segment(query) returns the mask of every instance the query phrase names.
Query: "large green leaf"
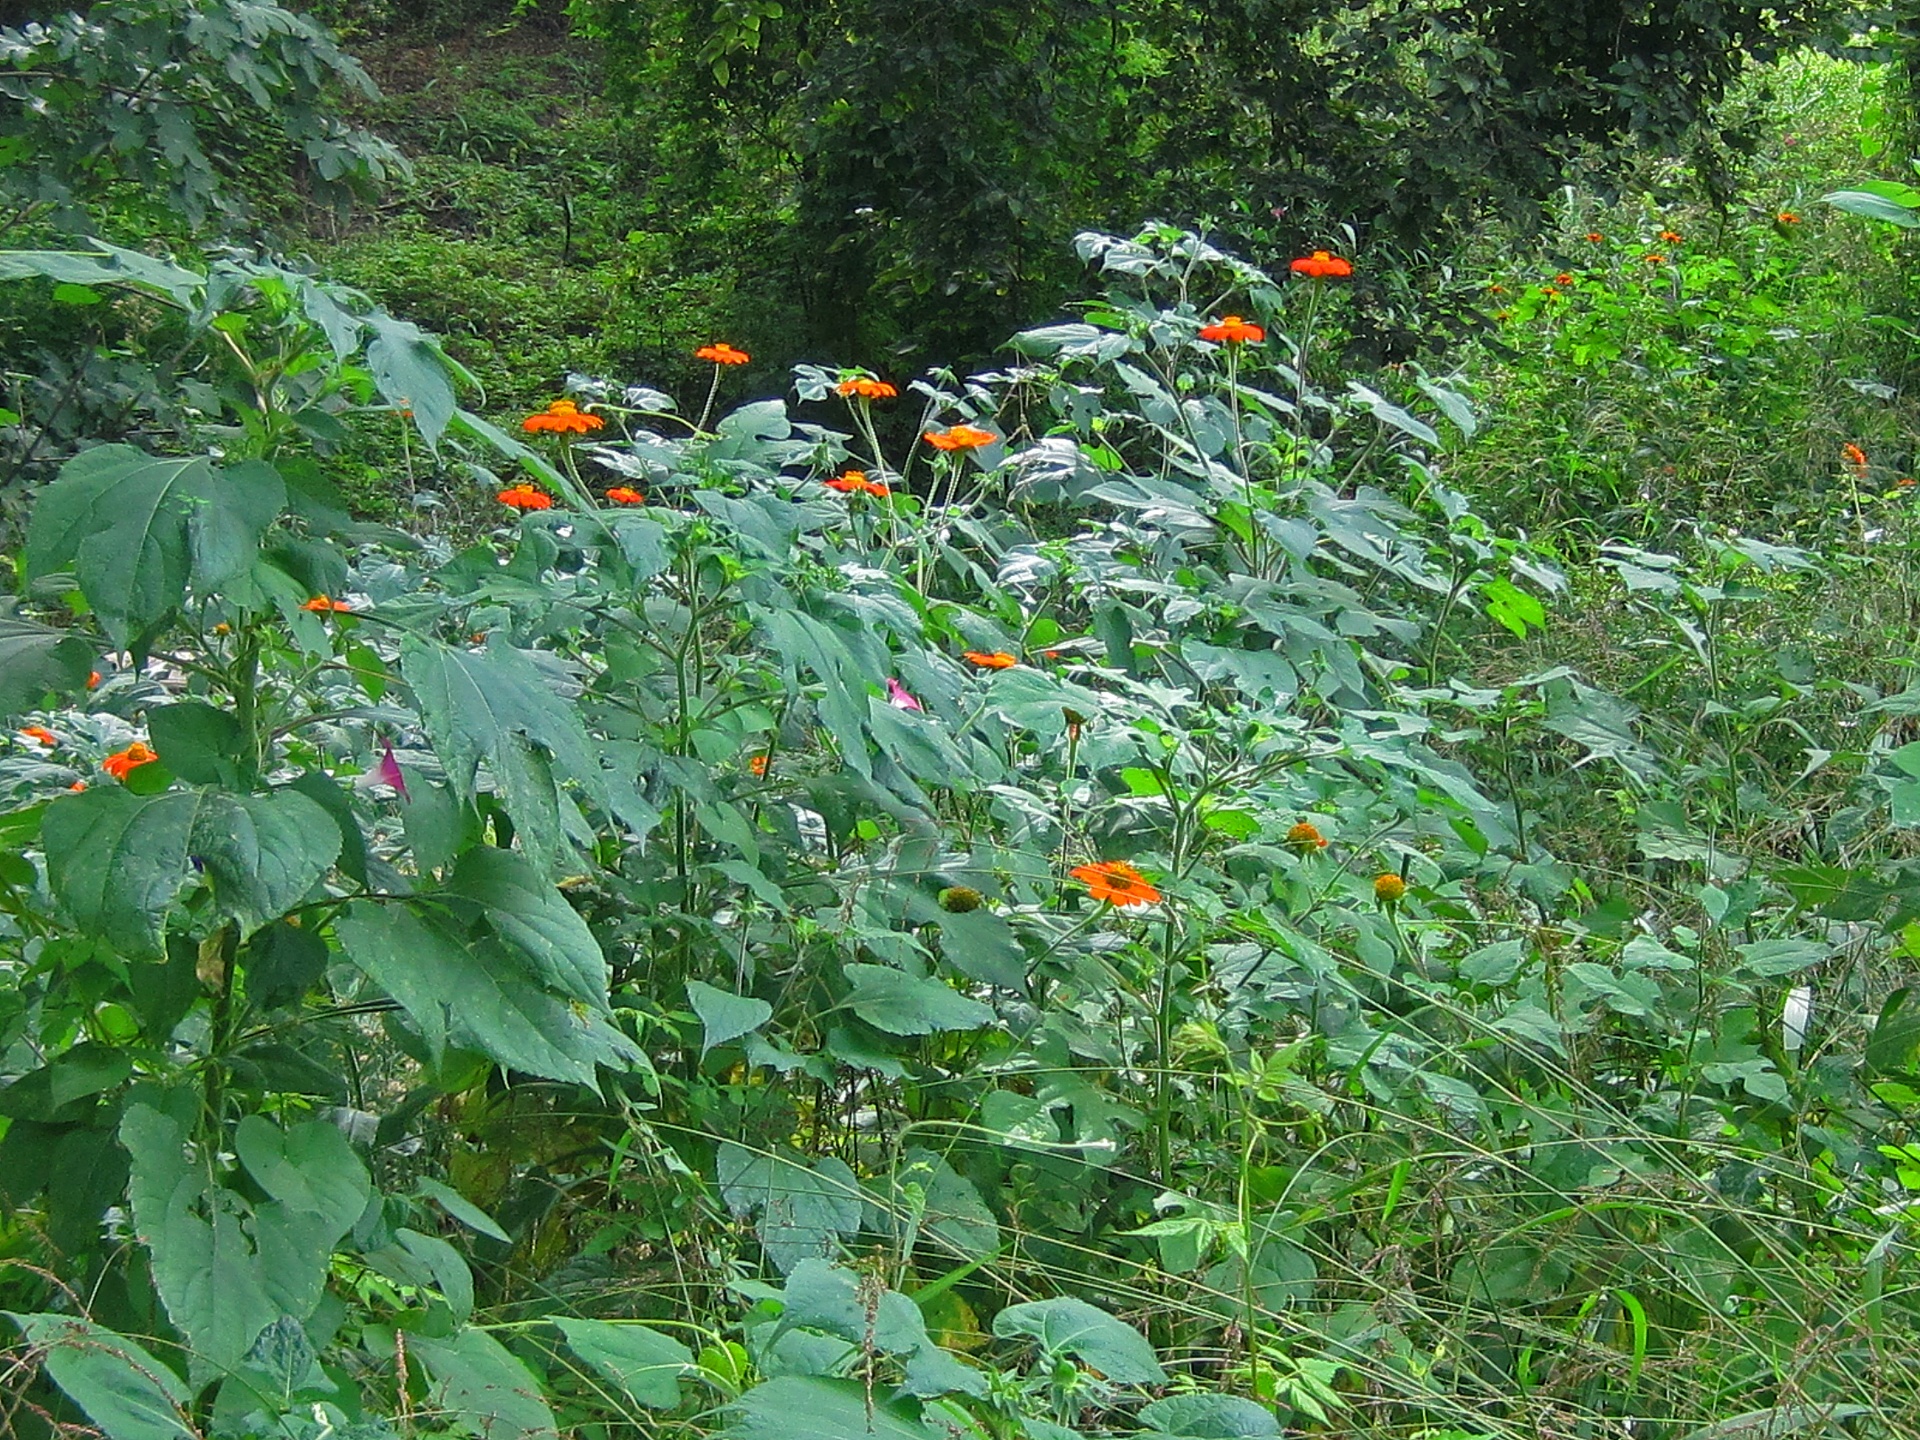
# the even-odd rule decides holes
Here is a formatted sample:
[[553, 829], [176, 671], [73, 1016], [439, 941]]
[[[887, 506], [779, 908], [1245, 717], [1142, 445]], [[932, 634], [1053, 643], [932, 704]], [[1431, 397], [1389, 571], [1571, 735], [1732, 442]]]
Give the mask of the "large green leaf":
[[1870, 218], [1902, 228], [1920, 228], [1920, 216], [1915, 207], [1862, 189], [1832, 191], [1820, 197], [1822, 201], [1844, 212]]
[[606, 1020], [604, 994], [596, 1007], [543, 990], [523, 974], [493, 962], [438, 921], [424, 917], [405, 905], [355, 902], [335, 925], [345, 956], [401, 1004], [436, 1054], [450, 1041], [480, 1051], [504, 1066], [549, 1078], [594, 1084], [596, 1064], [623, 1070], [640, 1057], [638, 1049]]
[[689, 1001], [703, 1025], [702, 1055], [714, 1047], [749, 1033], [765, 1023], [773, 1014], [773, 1005], [755, 997], [736, 995], [695, 979], [686, 983]]
[[914, 1408], [903, 1402], [886, 1403], [873, 1397], [861, 1381], [791, 1376], [772, 1380], [747, 1392], [731, 1407], [734, 1418], [722, 1435], [731, 1440], [946, 1440], [948, 1429], [920, 1419]]
[[997, 1221], [971, 1181], [954, 1171], [943, 1157], [925, 1148], [908, 1149], [892, 1179], [895, 1195], [903, 1203], [909, 1186], [919, 1195], [920, 1225], [964, 1256], [974, 1260], [992, 1253], [1001, 1244]]
[[589, 798], [611, 808], [642, 833], [658, 819], [627, 783], [616, 784], [604, 769], [575, 709], [555, 692], [551, 680], [495, 632], [485, 652], [476, 654], [409, 637], [402, 645], [400, 671], [418, 700], [422, 720], [458, 798], [470, 803], [478, 792], [478, 771], [485, 765], [516, 827], [522, 848], [540, 865], [554, 864], [566, 846], [561, 809], [563, 799], [554, 781], [554, 767], [581, 787]]
[[250, 1174], [268, 1195], [300, 1214], [313, 1217], [324, 1227], [330, 1245], [344, 1235], [363, 1214], [372, 1192], [369, 1175], [338, 1126], [322, 1121], [308, 1121], [285, 1129], [258, 1114], [243, 1117], [235, 1132], [235, 1150]]
[[414, 1333], [407, 1335], [407, 1352], [420, 1358], [434, 1382], [428, 1402], [442, 1420], [459, 1424], [468, 1433], [494, 1440], [555, 1440], [557, 1433], [553, 1416], [541, 1394], [540, 1383], [527, 1368], [488, 1333], [466, 1328], [447, 1340]]
[[70, 1315], [6, 1313], [22, 1330], [28, 1343], [44, 1352], [43, 1365], [47, 1374], [110, 1440], [199, 1440], [188, 1420], [189, 1394], [174, 1374], [139, 1345], [115, 1333]]
[[1260, 1440], [1280, 1434], [1278, 1420], [1271, 1409], [1245, 1397], [1216, 1393], [1173, 1395], [1149, 1403], [1139, 1412], [1138, 1419], [1149, 1431], [1171, 1436], [1194, 1437], [1198, 1440]]
[[940, 981], [918, 977], [884, 966], [850, 963], [841, 968], [853, 988], [845, 1004], [871, 1026], [895, 1035], [922, 1035], [939, 1031], [977, 1029], [995, 1019], [991, 1007], [963, 995]]
[[0, 251], [0, 281], [40, 277], [71, 284], [91, 286], [125, 285], [169, 301], [181, 309], [189, 308], [206, 282], [206, 277], [167, 261], [89, 238], [90, 251]]
[[410, 410], [421, 435], [429, 446], [436, 446], [455, 412], [454, 369], [437, 341], [411, 322], [399, 320], [378, 309], [360, 318], [374, 331], [366, 349], [368, 366], [381, 393], [392, 404]]
[[522, 854], [494, 847], [476, 846], [462, 855], [447, 883], [450, 891], [483, 906], [495, 930], [524, 957], [534, 979], [545, 987], [599, 1009], [605, 1007], [609, 979], [606, 958], [588, 926], [549, 879]]
[[257, 461], [224, 473], [205, 457], [156, 457], [126, 445], [106, 445], [82, 452], [40, 493], [29, 526], [26, 557], [29, 577], [34, 579], [72, 565], [81, 589], [116, 646], [148, 628], [181, 603], [190, 576], [201, 588], [213, 588], [249, 566], [262, 533], [285, 504], [285, 487], [271, 467]]
[[800, 1162], [777, 1155], [756, 1153], [729, 1141], [719, 1147], [716, 1169], [722, 1197], [737, 1217], [759, 1211], [758, 1232], [769, 1259], [785, 1275], [806, 1259], [825, 1257], [835, 1249], [838, 1235], [851, 1235], [860, 1228], [863, 1206], [858, 1179], [843, 1161], [825, 1156], [809, 1168]]
[[0, 714], [13, 714], [38, 704], [48, 693], [78, 691], [86, 681], [93, 658], [93, 647], [79, 636], [13, 617], [0, 616]]
[[131, 1105], [121, 1122], [120, 1137], [132, 1160], [129, 1194], [136, 1232], [149, 1249], [153, 1281], [171, 1322], [189, 1344], [190, 1367], [197, 1381], [238, 1368], [259, 1335], [283, 1313], [267, 1288], [242, 1221], [247, 1207], [237, 1195], [212, 1185], [204, 1165], [188, 1160], [185, 1129], [176, 1119], [145, 1105]]
[[251, 930], [297, 905], [331, 866], [341, 844], [338, 828], [316, 803], [290, 790], [262, 796], [236, 796], [213, 791], [170, 791], [144, 797], [118, 787], [101, 787], [56, 800], [41, 822], [52, 890], [80, 928], [132, 955], [159, 956], [165, 913], [199, 865], [211, 881], [219, 907]]
[[694, 1356], [678, 1341], [636, 1322], [619, 1323], [554, 1316], [550, 1321], [562, 1332], [570, 1349], [622, 1388], [638, 1404], [652, 1409], [674, 1410], [681, 1404], [680, 1377], [694, 1370]]
[[1089, 1303], [1074, 1298], [1065, 1297], [1010, 1306], [995, 1315], [993, 1333], [1000, 1338], [1029, 1337], [1037, 1341], [1047, 1356], [1064, 1355], [1075, 1357], [1119, 1384], [1166, 1384], [1167, 1378], [1147, 1341], [1136, 1330]]
[[814, 1257], [801, 1261], [788, 1278], [783, 1294], [782, 1329], [795, 1326], [833, 1336], [852, 1345], [905, 1358], [905, 1392], [922, 1398], [958, 1390], [976, 1394], [984, 1392], [987, 1376], [957, 1361], [932, 1341], [921, 1309], [910, 1296], [888, 1288], [874, 1296], [868, 1281], [853, 1271]]

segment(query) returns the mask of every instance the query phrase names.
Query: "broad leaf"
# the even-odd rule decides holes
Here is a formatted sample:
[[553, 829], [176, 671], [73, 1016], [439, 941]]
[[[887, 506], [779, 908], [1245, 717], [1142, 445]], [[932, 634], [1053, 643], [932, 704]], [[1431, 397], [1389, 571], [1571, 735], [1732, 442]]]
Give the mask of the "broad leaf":
[[491, 962], [449, 929], [403, 905], [355, 902], [335, 925], [345, 956], [400, 1003], [436, 1054], [450, 1042], [480, 1051], [502, 1065], [539, 1076], [594, 1085], [596, 1064], [622, 1070], [640, 1057], [637, 1048], [606, 1020], [604, 995], [598, 1008], [545, 991], [524, 975]]
[[322, 1121], [307, 1121], [286, 1130], [257, 1114], [243, 1117], [235, 1133], [235, 1150], [248, 1171], [267, 1194], [302, 1215], [314, 1217], [325, 1228], [329, 1245], [345, 1234], [361, 1216], [372, 1193], [370, 1177], [338, 1126]]
[[184, 1386], [167, 1367], [133, 1341], [71, 1315], [6, 1313], [23, 1331], [28, 1344], [44, 1352], [42, 1363], [47, 1375], [110, 1440], [199, 1440], [188, 1421], [189, 1397]]
[[236, 796], [210, 791], [169, 791], [145, 797], [117, 787], [102, 787], [54, 801], [41, 822], [52, 890], [81, 929], [105, 939], [130, 955], [159, 956], [165, 914], [183, 885], [202, 871], [212, 883], [218, 906], [249, 931], [297, 906], [332, 864], [340, 846], [340, 832], [325, 812], [304, 796], [285, 790], [262, 796]]
[[894, 1035], [920, 1035], [942, 1031], [976, 1029], [994, 1020], [993, 1008], [961, 994], [940, 981], [910, 975], [886, 966], [852, 963], [841, 968], [853, 988], [845, 1004], [865, 1022]]
[[1196, 1437], [1200, 1440], [1260, 1440], [1280, 1434], [1278, 1419], [1270, 1409], [1244, 1397], [1217, 1393], [1200, 1393], [1170, 1396], [1150, 1403], [1141, 1409], [1137, 1418], [1148, 1430], [1170, 1436]]
[[462, 855], [447, 883], [451, 892], [482, 905], [494, 929], [520, 954], [533, 978], [544, 987], [598, 1009], [605, 1009], [609, 979], [606, 959], [587, 924], [546, 877], [521, 854], [495, 847], [476, 846]]
[[638, 1323], [619, 1323], [554, 1316], [550, 1321], [562, 1332], [570, 1349], [623, 1389], [638, 1404], [651, 1409], [674, 1410], [681, 1404], [680, 1377], [694, 1369], [694, 1356], [678, 1341]]
[[887, 1403], [871, 1396], [861, 1381], [808, 1377], [782, 1377], [751, 1389], [731, 1407], [734, 1418], [722, 1435], [729, 1440], [946, 1440], [949, 1428], [928, 1423], [904, 1402]]
[[700, 981], [688, 981], [686, 987], [690, 1003], [703, 1025], [703, 1055], [714, 1047], [749, 1033], [765, 1023], [774, 1014], [771, 1004], [755, 997], [738, 996]]
[[0, 713], [11, 714], [36, 706], [50, 692], [76, 692], [84, 686], [93, 660], [93, 647], [77, 635], [17, 618], [0, 616]]
[[717, 1161], [717, 1176], [723, 1198], [736, 1217], [759, 1211], [758, 1233], [769, 1259], [782, 1274], [791, 1272], [805, 1259], [829, 1256], [837, 1247], [837, 1237], [856, 1233], [862, 1221], [862, 1194], [857, 1178], [845, 1163], [833, 1157], [823, 1157], [810, 1168], [797, 1161], [770, 1154], [759, 1154], [727, 1141], [720, 1146]]
[[1078, 1359], [1119, 1384], [1166, 1384], [1167, 1378], [1147, 1341], [1136, 1330], [1085, 1301], [1064, 1297], [1006, 1307], [994, 1317], [993, 1333], [1000, 1338], [1030, 1337], [1038, 1342], [1046, 1356], [1067, 1355]]
[[541, 1384], [525, 1366], [488, 1333], [468, 1328], [445, 1340], [412, 1332], [407, 1339], [408, 1354], [418, 1356], [434, 1381], [428, 1402], [441, 1419], [461, 1425], [467, 1432], [494, 1440], [556, 1440], [557, 1432], [553, 1416], [541, 1394]]

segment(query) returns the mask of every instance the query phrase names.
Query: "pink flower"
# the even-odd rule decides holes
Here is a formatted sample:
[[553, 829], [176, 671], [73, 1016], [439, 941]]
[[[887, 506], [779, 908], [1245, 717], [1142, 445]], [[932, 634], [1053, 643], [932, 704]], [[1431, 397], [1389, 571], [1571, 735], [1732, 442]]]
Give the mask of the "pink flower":
[[903, 687], [897, 678], [889, 677], [886, 682], [888, 694], [888, 703], [895, 708], [908, 711], [925, 711], [921, 702]]
[[395, 790], [402, 801], [410, 805], [410, 797], [404, 777], [395, 757], [390, 741], [382, 737], [382, 754], [378, 764], [377, 771], [380, 781]]

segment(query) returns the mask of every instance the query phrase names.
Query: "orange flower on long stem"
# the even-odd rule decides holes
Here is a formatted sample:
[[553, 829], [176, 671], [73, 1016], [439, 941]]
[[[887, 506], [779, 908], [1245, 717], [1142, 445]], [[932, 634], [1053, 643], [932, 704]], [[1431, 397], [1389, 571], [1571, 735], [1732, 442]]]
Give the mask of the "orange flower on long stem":
[[935, 449], [949, 452], [977, 448], [996, 443], [1001, 438], [989, 431], [965, 424], [956, 424], [943, 431], [929, 431], [924, 433], [923, 439]]
[[1316, 279], [1335, 278], [1349, 278], [1353, 272], [1351, 262], [1324, 250], [1316, 250], [1311, 256], [1293, 259], [1290, 263], [1290, 268], [1293, 273]]
[[551, 402], [547, 410], [527, 417], [522, 422], [523, 430], [533, 433], [572, 433], [585, 434], [603, 427], [604, 419], [597, 415], [580, 411], [574, 400], [562, 398]]
[[870, 400], [896, 398], [899, 390], [893, 385], [865, 375], [844, 378], [836, 385], [836, 393], [843, 398], [858, 398]]
[[1678, 244], [1683, 243], [1683, 237], [1678, 233], [1670, 229], [1664, 229], [1659, 232], [1658, 238], [1662, 242], [1668, 244]]
[[644, 494], [630, 487], [621, 486], [609, 489], [606, 493], [606, 499], [616, 504], [625, 505], [642, 505], [646, 504]]
[[496, 498], [500, 503], [522, 511], [545, 510], [553, 506], [552, 498], [528, 484], [522, 483], [500, 491]]
[[1603, 233], [1596, 231], [1591, 231], [1586, 233], [1584, 238], [1591, 243], [1602, 243], [1606, 238]]
[[1856, 481], [1864, 482], [1868, 478], [1869, 470], [1868, 458], [1862, 447], [1850, 442], [1842, 445], [1842, 458], [1847, 468]]
[[322, 594], [314, 597], [303, 603], [301, 607], [305, 611], [317, 613], [352, 613], [351, 605]]
[[143, 742], [135, 742], [127, 748], [109, 755], [103, 761], [103, 767], [114, 779], [124, 782], [128, 774], [137, 767], [157, 761], [159, 756]]
[[1327, 848], [1328, 842], [1319, 830], [1313, 823], [1303, 820], [1292, 825], [1286, 835], [1286, 844], [1299, 853], [1303, 854]]
[[1778, 225], [1789, 227], [1801, 224], [1801, 218], [1794, 212], [1783, 210], [1776, 215], [1775, 220]]
[[891, 492], [886, 484], [869, 480], [863, 471], [849, 471], [839, 476], [826, 479], [822, 483], [828, 488], [844, 493], [862, 493], [878, 498], [887, 498]]
[[963, 653], [963, 658], [979, 668], [997, 670], [1015, 667], [1018, 663], [1016, 657], [1006, 652], [985, 652], [969, 651]]
[[23, 728], [18, 732], [21, 737], [48, 747], [57, 746], [59, 742], [56, 734], [44, 726], [28, 726]]
[[1391, 906], [1399, 902], [1405, 896], [1407, 888], [1405, 880], [1397, 874], [1389, 872], [1378, 875], [1373, 882], [1373, 889], [1376, 900], [1387, 906]]
[[696, 358], [710, 361], [718, 365], [741, 365], [749, 362], [751, 356], [728, 343], [720, 342], [700, 347], [694, 352]]
[[1247, 321], [1236, 315], [1227, 315], [1220, 320], [1203, 326], [1199, 331], [1200, 338], [1210, 342], [1231, 344], [1256, 343], [1265, 340], [1265, 330], [1259, 324]]
[[1119, 908], [1159, 903], [1162, 897], [1160, 892], [1129, 864], [1119, 861], [1107, 861], [1076, 867], [1069, 872], [1072, 877], [1086, 884], [1094, 901], [1108, 901]]

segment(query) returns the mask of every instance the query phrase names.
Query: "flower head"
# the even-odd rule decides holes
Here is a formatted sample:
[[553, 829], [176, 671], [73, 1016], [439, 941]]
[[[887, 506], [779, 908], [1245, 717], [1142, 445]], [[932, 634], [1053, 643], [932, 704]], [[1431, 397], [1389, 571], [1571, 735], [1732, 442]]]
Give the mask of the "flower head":
[[103, 761], [103, 767], [114, 779], [124, 782], [128, 774], [135, 768], [157, 761], [158, 755], [143, 742], [135, 742], [126, 748], [109, 755]]
[[1561, 286], [1570, 286], [1575, 283], [1575, 278], [1571, 272], [1561, 271], [1554, 276], [1554, 284]]
[[1790, 210], [1783, 210], [1776, 215], [1775, 220], [1778, 225], [1788, 227], [1799, 225], [1802, 218]]
[[102, 674], [97, 670], [90, 671], [87, 683], [87, 688], [92, 689], [97, 688], [102, 682]]
[[915, 697], [894, 677], [888, 677], [885, 683], [888, 694], [888, 704], [894, 708], [909, 711], [924, 711], [924, 705]]
[[836, 385], [836, 393], [842, 397], [855, 397], [868, 400], [897, 398], [898, 390], [894, 385], [865, 375], [858, 375], [843, 379]]
[[966, 424], [957, 424], [944, 431], [927, 431], [923, 436], [926, 442], [938, 450], [955, 451], [976, 448], [996, 443], [1000, 437], [986, 430]]
[[1662, 253], [1650, 252], [1642, 256], [1642, 263], [1652, 267], [1665, 266], [1668, 262], [1668, 257]]
[[1265, 336], [1264, 328], [1256, 323], [1246, 321], [1236, 315], [1227, 315], [1220, 320], [1201, 327], [1199, 335], [1202, 340], [1218, 343], [1237, 344], [1250, 342], [1257, 343], [1263, 341]]
[[302, 603], [301, 609], [315, 613], [352, 613], [352, 608], [348, 603], [331, 598], [321, 593]]
[[1327, 847], [1328, 842], [1316, 826], [1310, 822], [1302, 820], [1291, 826], [1286, 835], [1286, 842], [1289, 847], [1302, 854], [1310, 853]]
[[728, 366], [746, 364], [750, 358], [748, 354], [727, 343], [721, 342], [700, 347], [695, 352], [695, 358], [711, 361], [716, 364]]
[[883, 483], [870, 481], [863, 471], [848, 471], [841, 475], [822, 481], [827, 487], [843, 493], [863, 493], [880, 499], [890, 496], [890, 488]]
[[1162, 897], [1160, 892], [1129, 864], [1119, 861], [1106, 861], [1077, 867], [1069, 872], [1072, 877], [1086, 883], [1093, 899], [1124, 907], [1157, 903]]
[[1678, 233], [1670, 229], [1664, 229], [1659, 232], [1658, 238], [1662, 242], [1668, 244], [1679, 244], [1683, 242], [1683, 237]]
[[25, 726], [17, 733], [23, 738], [48, 747], [54, 747], [59, 743], [57, 735], [45, 726]]
[[1606, 238], [1603, 233], [1596, 231], [1591, 231], [1586, 233], [1584, 238], [1591, 243], [1602, 243]]
[[1397, 874], [1389, 872], [1378, 875], [1373, 882], [1373, 889], [1376, 900], [1383, 905], [1391, 906], [1403, 898], [1407, 889], [1406, 881]]
[[1843, 462], [1857, 481], [1866, 481], [1869, 471], [1869, 463], [1867, 455], [1861, 447], [1850, 442], [1843, 445], [1841, 451]]
[[764, 752], [751, 757], [748, 763], [750, 772], [756, 777], [763, 778], [767, 775], [770, 762], [769, 756]]
[[553, 503], [551, 497], [528, 484], [523, 483], [500, 491], [496, 498], [500, 503], [522, 511], [545, 510], [551, 508]]
[[380, 781], [394, 790], [402, 801], [411, 804], [410, 796], [404, 775], [395, 757], [390, 740], [382, 737], [382, 753], [377, 765], [377, 774]]
[[1290, 262], [1290, 268], [1293, 273], [1316, 279], [1349, 277], [1353, 274], [1351, 262], [1324, 250], [1318, 250], [1308, 257], [1296, 258]]
[[580, 411], [574, 400], [563, 398], [552, 401], [546, 410], [527, 417], [522, 422], [523, 430], [532, 433], [571, 433], [585, 434], [603, 427], [605, 422], [601, 416]]
[[630, 487], [620, 486], [609, 489], [606, 493], [606, 499], [616, 504], [625, 505], [642, 505], [646, 504], [644, 494]]
[[938, 893], [937, 900], [941, 908], [948, 913], [967, 913], [977, 910], [983, 902], [984, 896], [977, 889], [966, 886], [950, 886], [944, 888]]
[[998, 670], [1015, 667], [1018, 663], [1017, 658], [1007, 652], [988, 652], [968, 651], [963, 653], [963, 659], [975, 666], [983, 669]]

